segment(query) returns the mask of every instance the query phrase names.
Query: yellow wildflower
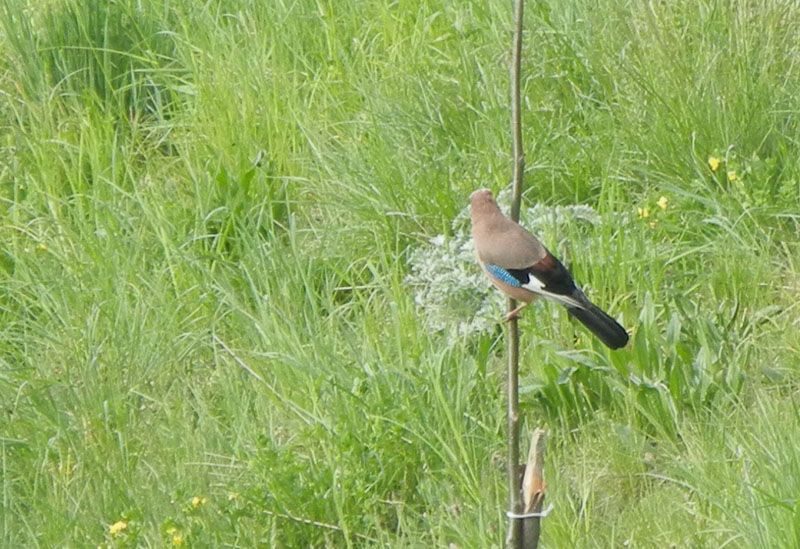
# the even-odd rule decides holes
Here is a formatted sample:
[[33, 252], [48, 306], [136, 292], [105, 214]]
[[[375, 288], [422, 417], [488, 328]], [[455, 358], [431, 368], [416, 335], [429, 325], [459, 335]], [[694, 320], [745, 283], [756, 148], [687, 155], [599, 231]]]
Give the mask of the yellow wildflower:
[[650, 222], [649, 225], [650, 228], [655, 228], [657, 224], [655, 223], [657, 222]]
[[712, 171], [716, 172], [719, 167], [721, 162], [720, 159], [712, 156], [709, 156], [708, 161], [708, 163]]
[[727, 172], [727, 177], [730, 182], [734, 181], [737, 179], [737, 175], [736, 172], [732, 171], [728, 171], [730, 172]]
[[668, 198], [665, 196], [661, 196], [657, 203], [659, 207], [663, 210], [666, 210], [668, 203]]
[[48, 249], [46, 243], [42, 242], [40, 242], [37, 247], [41, 251], [45, 251]]
[[649, 217], [649, 209], [645, 207], [646, 208], [637, 208], [639, 218], [645, 218]]
[[183, 539], [181, 535], [173, 535], [172, 540], [172, 545], [175, 547], [181, 546], [183, 543]]
[[124, 520], [120, 520], [109, 526], [109, 531], [112, 536], [117, 536], [121, 534], [128, 527], [128, 523]]
[[193, 508], [197, 508], [207, 503], [207, 498], [198, 496], [194, 496], [191, 503], [192, 507]]

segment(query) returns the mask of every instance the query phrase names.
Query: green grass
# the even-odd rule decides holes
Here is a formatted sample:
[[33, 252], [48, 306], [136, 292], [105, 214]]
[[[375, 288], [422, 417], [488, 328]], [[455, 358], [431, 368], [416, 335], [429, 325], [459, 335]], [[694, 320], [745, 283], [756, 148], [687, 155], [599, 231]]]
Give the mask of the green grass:
[[[428, 291], [446, 298], [425, 304], [409, 276], [436, 234], [461, 243], [466, 197], [477, 187], [506, 188], [510, 175], [508, 92], [511, 4], [497, 1], [324, 1], [0, 1], [0, 547], [499, 547], [505, 532], [504, 334], [500, 325], [469, 333], [456, 329], [465, 319], [443, 276]], [[548, 427], [547, 501], [556, 507], [543, 524], [542, 547], [791, 548], [800, 545], [800, 156], [798, 152], [800, 8], [790, 2], [639, 2], [551, 0], [528, 3], [524, 58], [524, 123], [527, 163], [525, 202], [547, 208], [584, 203], [596, 213], [595, 221], [527, 219], [597, 301], [634, 332], [628, 349], [610, 353], [553, 305], [535, 305], [522, 315], [522, 406], [525, 429]], [[453, 261], [451, 282], [478, 272], [471, 260]]]

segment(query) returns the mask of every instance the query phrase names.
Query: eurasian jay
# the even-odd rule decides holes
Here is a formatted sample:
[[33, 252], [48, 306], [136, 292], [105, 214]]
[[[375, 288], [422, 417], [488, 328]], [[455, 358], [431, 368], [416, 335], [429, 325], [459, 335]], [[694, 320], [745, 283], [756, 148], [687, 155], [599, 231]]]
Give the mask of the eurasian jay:
[[568, 312], [595, 334], [604, 344], [613, 349], [624, 347], [628, 340], [628, 335], [624, 328], [606, 313], [589, 301], [585, 295], [575, 284], [569, 271], [531, 234], [521, 226], [503, 215], [488, 189], [478, 189], [470, 195], [472, 234], [479, 264], [494, 285], [508, 296], [524, 303], [506, 316], [506, 320], [513, 318], [539, 295], [553, 300], [565, 306]]

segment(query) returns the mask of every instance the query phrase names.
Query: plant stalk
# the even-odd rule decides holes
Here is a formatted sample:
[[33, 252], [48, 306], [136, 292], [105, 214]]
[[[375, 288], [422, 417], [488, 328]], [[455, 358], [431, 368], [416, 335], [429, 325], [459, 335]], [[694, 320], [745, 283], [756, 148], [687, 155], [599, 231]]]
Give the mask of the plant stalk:
[[[507, 418], [508, 440], [507, 457], [508, 465], [509, 509], [512, 513], [519, 514], [522, 509], [521, 480], [519, 462], [519, 392], [518, 379], [519, 357], [519, 340], [517, 317], [510, 319], [508, 337], [507, 398]], [[515, 9], [515, 25], [511, 69], [511, 122], [513, 138], [513, 186], [510, 216], [513, 221], [519, 221], [524, 168], [524, 157], [522, 135], [520, 92], [523, 16], [524, 0], [516, 0]], [[507, 549], [523, 549], [522, 521], [515, 519], [509, 519], [508, 533], [506, 543]], [[509, 312], [516, 308], [516, 301], [509, 299]]]

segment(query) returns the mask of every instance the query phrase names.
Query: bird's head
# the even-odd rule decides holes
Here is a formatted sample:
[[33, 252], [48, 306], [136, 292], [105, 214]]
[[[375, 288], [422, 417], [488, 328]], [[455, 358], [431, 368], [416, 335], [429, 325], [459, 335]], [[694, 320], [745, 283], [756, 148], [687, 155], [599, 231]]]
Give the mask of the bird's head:
[[483, 188], [470, 193], [470, 213], [473, 224], [478, 219], [485, 215], [499, 213], [499, 209], [493, 197], [492, 193], [489, 189]]

